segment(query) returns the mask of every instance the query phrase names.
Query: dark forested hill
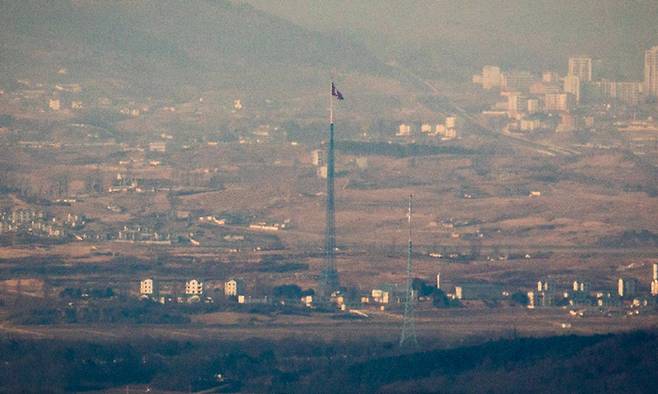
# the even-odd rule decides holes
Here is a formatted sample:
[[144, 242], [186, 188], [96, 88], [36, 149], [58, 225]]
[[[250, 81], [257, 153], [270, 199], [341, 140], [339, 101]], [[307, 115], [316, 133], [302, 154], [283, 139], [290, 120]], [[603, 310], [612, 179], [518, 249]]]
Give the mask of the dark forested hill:
[[[427, 393], [646, 393], [655, 392], [655, 384], [658, 378], [658, 337], [649, 331], [623, 334], [588, 336], [563, 336], [543, 338], [521, 338], [491, 341], [476, 345], [403, 354], [398, 353], [396, 343], [374, 341], [346, 342], [291, 338], [274, 341], [253, 338], [241, 341], [212, 340], [180, 342], [154, 339], [135, 341], [111, 342], [11, 339], [0, 339], [0, 392], [51, 392], [101, 390], [128, 385], [150, 385], [154, 390], [187, 391], [218, 390], [215, 392], [336, 393], [402, 392]], [[224, 380], [220, 382], [215, 378], [220, 372]]]

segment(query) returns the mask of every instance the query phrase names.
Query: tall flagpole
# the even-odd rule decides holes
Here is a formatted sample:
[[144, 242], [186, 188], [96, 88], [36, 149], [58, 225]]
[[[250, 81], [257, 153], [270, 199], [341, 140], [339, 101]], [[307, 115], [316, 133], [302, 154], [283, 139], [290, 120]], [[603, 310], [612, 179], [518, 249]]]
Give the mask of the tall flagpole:
[[333, 91], [334, 85], [331, 81], [329, 98], [330, 106], [330, 125], [333, 125], [334, 122], [333, 117]]
[[336, 237], [335, 224], [334, 176], [335, 172], [334, 163], [335, 159], [334, 146], [334, 130], [333, 107], [333, 92], [334, 86], [332, 82], [329, 98], [330, 102], [330, 117], [329, 134], [327, 152], [326, 214], [324, 251], [325, 257], [324, 267], [320, 275], [319, 292], [321, 303], [328, 302], [333, 292], [339, 288], [339, 280], [335, 262]]

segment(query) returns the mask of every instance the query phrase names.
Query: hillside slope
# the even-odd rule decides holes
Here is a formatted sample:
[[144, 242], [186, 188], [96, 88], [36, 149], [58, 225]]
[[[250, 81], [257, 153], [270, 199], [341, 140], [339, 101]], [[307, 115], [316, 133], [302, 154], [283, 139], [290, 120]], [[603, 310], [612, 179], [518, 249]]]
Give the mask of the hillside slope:
[[90, 0], [17, 1], [1, 0], [0, 5], [0, 22], [2, 26], [0, 49], [2, 78], [39, 76], [47, 77], [62, 67], [69, 69], [71, 74], [83, 79], [114, 79], [127, 82], [127, 86], [146, 90], [175, 87], [184, 84], [219, 88], [234, 86], [257, 89], [297, 89], [299, 84], [305, 84], [304, 76], [330, 73], [333, 68], [345, 73], [356, 72], [379, 74], [385, 72], [385, 67], [364, 48], [350, 41], [311, 31], [252, 8], [223, 0], [191, 2], [168, 0], [123, 1], [113, 2]]

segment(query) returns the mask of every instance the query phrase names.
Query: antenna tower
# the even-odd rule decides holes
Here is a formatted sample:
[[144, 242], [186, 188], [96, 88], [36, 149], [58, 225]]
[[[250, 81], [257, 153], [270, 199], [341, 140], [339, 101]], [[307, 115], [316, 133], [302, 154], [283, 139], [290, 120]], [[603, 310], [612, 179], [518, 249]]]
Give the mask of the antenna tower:
[[400, 348], [409, 347], [415, 348], [418, 345], [416, 336], [415, 321], [415, 310], [412, 283], [412, 201], [413, 195], [409, 195], [408, 216], [408, 228], [409, 232], [407, 258], [406, 289], [404, 313], [403, 326], [400, 338]]

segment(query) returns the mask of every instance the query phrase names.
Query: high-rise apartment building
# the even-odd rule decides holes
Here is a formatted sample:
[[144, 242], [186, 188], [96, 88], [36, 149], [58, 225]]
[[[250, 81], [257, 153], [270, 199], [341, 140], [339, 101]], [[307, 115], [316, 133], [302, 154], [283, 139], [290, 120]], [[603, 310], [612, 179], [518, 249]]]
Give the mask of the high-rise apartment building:
[[552, 93], [544, 95], [544, 108], [545, 112], [569, 112], [573, 108], [574, 104], [575, 98], [572, 94], [564, 93]]
[[600, 99], [609, 99], [613, 98], [632, 106], [638, 105], [640, 101], [642, 88], [642, 83], [638, 82], [623, 82], [611, 81], [604, 79], [593, 83], [593, 91]]
[[502, 76], [500, 68], [496, 66], [487, 65], [483, 67], [482, 74], [482, 82], [483, 88], [488, 90], [497, 87], [501, 87], [501, 82]]
[[574, 95], [576, 103], [580, 103], [581, 97], [581, 86], [580, 79], [577, 75], [569, 74], [564, 78], [564, 82], [563, 87], [564, 92]]
[[533, 74], [527, 71], [510, 71], [502, 74], [501, 79], [501, 86], [503, 90], [510, 91], [515, 91], [528, 92], [531, 85], [535, 82], [535, 78]]
[[652, 96], [658, 96], [658, 46], [655, 46], [645, 51], [644, 74], [644, 94]]
[[583, 82], [588, 82], [592, 80], [592, 58], [583, 56], [579, 56], [577, 57], [570, 57], [568, 63], [568, 74], [576, 76]]
[[616, 96], [618, 100], [627, 104], [634, 106], [638, 105], [640, 101], [641, 89], [641, 83], [637, 82], [616, 82]]
[[522, 95], [518, 92], [510, 92], [508, 96], [508, 116], [513, 117], [523, 112], [527, 109], [527, 102], [528, 100], [526, 96]]

